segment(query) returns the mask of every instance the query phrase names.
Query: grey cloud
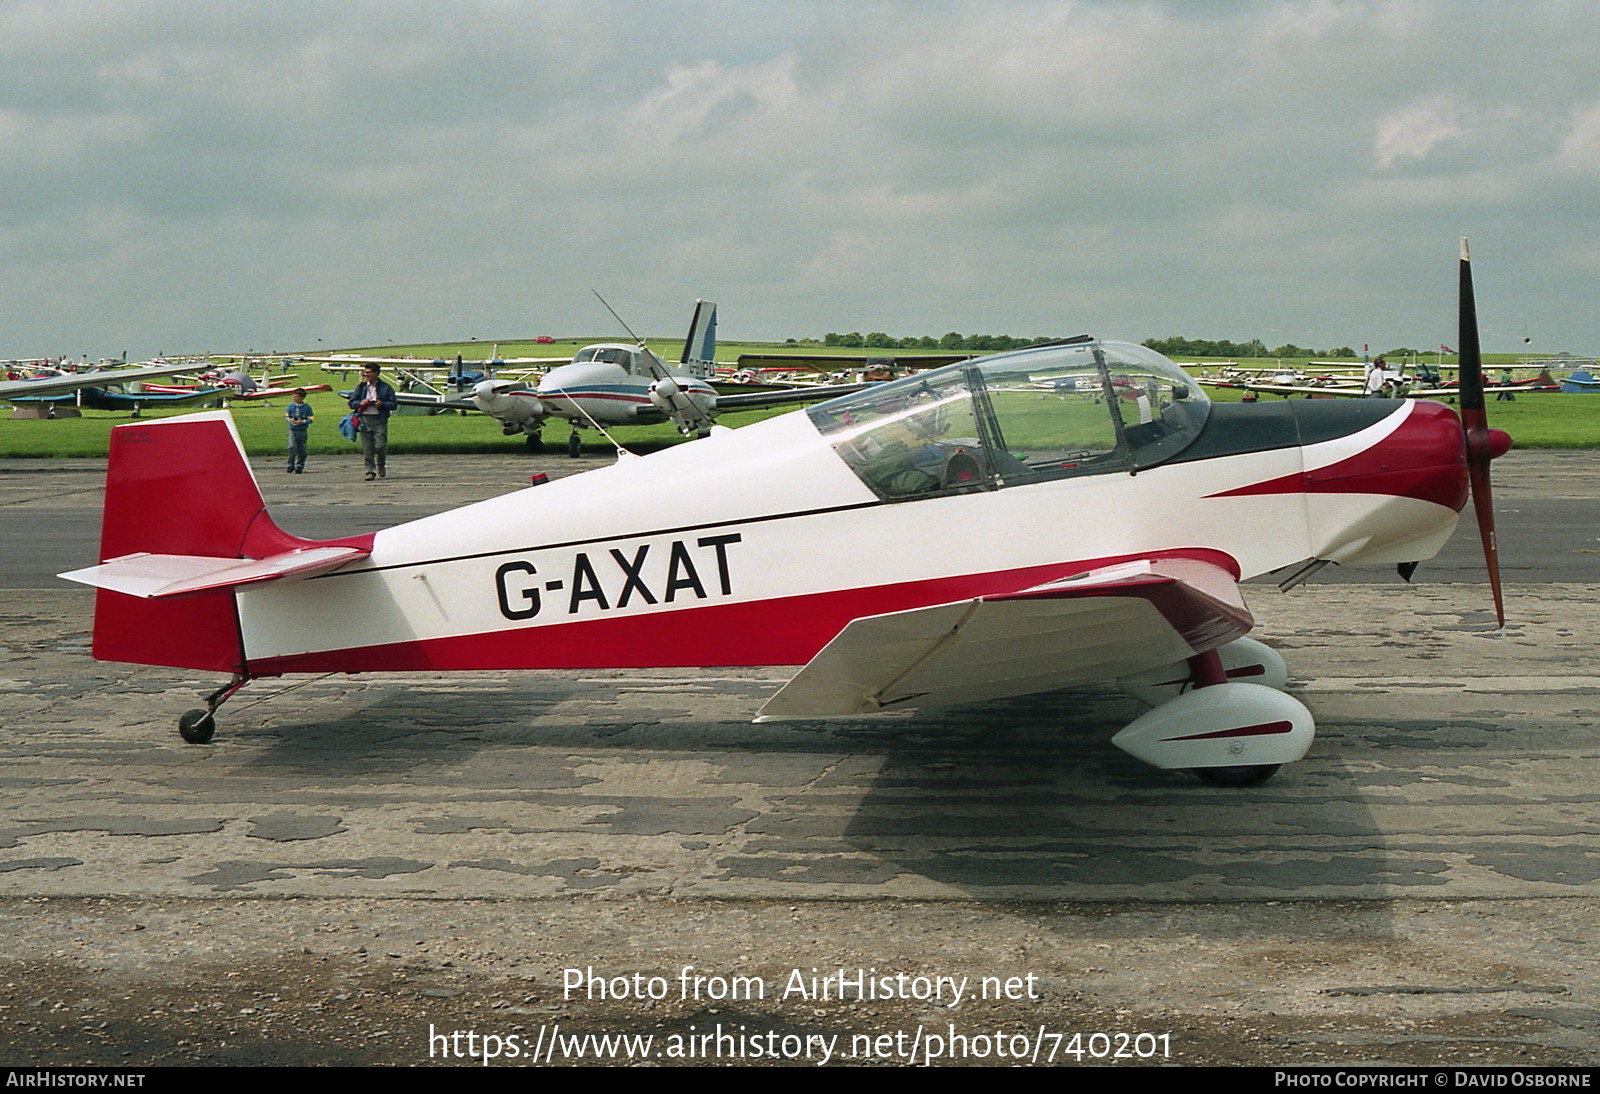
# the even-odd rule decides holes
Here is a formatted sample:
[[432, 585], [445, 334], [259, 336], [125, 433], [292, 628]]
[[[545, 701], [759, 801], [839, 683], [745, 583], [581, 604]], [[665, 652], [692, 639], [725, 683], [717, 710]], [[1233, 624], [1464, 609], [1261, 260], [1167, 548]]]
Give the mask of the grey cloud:
[[0, 7], [0, 60], [15, 77], [0, 86], [0, 251], [13, 354], [55, 352], [77, 341], [88, 352], [400, 339], [596, 328], [590, 285], [630, 299], [637, 326], [674, 332], [693, 296], [718, 296], [728, 336], [778, 337], [845, 329], [1262, 336], [1320, 344], [1427, 344], [1449, 320], [1447, 288], [1456, 235], [1477, 236], [1486, 313], [1522, 312], [1550, 348], [1587, 349], [1600, 256], [1591, 236], [1600, 159], [1600, 101], [1587, 74], [1600, 36], [1600, 9], [1560, 2], [1477, 2], [1470, 20], [1443, 0], [1252, 3], [407, 3], [23, 2]]

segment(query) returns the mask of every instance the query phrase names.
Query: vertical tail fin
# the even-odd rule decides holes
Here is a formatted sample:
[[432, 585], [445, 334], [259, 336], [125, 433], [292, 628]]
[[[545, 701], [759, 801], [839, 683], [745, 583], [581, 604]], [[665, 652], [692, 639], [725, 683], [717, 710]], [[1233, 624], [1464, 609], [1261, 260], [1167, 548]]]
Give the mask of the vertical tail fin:
[[716, 304], [697, 299], [689, 331], [685, 341], [680, 362], [692, 375], [702, 378], [711, 376], [716, 344]]
[[[317, 544], [284, 533], [271, 521], [229, 413], [215, 412], [118, 426], [111, 431], [100, 553], [101, 563], [138, 553], [216, 558], [260, 558]], [[245, 671], [245, 656], [232, 592], [226, 589], [173, 599], [148, 599], [102, 589], [97, 592], [92, 647], [95, 659], [229, 672]]]

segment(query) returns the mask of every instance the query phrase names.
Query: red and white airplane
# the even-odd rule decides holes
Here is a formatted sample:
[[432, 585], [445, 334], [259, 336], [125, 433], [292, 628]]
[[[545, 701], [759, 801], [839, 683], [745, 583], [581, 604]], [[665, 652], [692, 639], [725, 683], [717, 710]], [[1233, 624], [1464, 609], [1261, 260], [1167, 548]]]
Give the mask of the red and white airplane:
[[[1430, 401], [1289, 401], [1269, 406], [1214, 405], [1187, 375], [1151, 349], [1082, 338], [948, 366], [685, 445], [375, 533], [315, 542], [283, 532], [267, 514], [227, 413], [120, 426], [112, 432], [100, 565], [63, 576], [99, 587], [93, 633], [95, 658], [230, 673], [232, 679], [179, 721], [186, 740], [210, 741], [218, 705], [253, 678], [293, 673], [588, 667], [803, 665], [760, 711], [761, 718], [807, 718], [979, 700], [1118, 678], [1154, 705], [1113, 740], [1160, 769], [1191, 769], [1215, 784], [1251, 785], [1304, 754], [1314, 737], [1311, 713], [1284, 688], [1283, 661], [1245, 635], [1252, 626], [1238, 583], [1259, 574], [1326, 563], [1411, 565], [1434, 554], [1452, 533], [1472, 482], [1499, 611], [1487, 467], [1510, 439], [1484, 426], [1482, 393], [1462, 392], [1462, 415]], [[1462, 245], [1463, 355], [1477, 361], [1469, 268]], [[1464, 370], [1481, 389], [1481, 367]]]

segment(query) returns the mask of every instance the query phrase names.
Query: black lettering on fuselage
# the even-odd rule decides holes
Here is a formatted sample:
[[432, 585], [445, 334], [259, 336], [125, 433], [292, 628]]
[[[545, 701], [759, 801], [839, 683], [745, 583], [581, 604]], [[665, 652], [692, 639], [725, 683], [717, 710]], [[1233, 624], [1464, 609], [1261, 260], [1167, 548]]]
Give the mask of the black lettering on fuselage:
[[505, 618], [512, 620], [527, 619], [539, 614], [541, 603], [539, 590], [537, 584], [527, 584], [515, 590], [518, 606], [513, 606], [512, 591], [509, 587], [508, 577], [517, 573], [534, 575], [538, 572], [533, 565], [525, 561], [512, 561], [501, 565], [496, 572], [496, 590], [500, 611]]
[[713, 547], [716, 555], [721, 593], [725, 595], [731, 595], [731, 580], [726, 557], [726, 548], [728, 544], [742, 541], [742, 536], [735, 533], [696, 539], [699, 547]]
[[574, 566], [573, 583], [569, 605], [569, 614], [578, 612], [583, 601], [594, 600], [600, 609], [608, 609], [610, 604], [586, 553], [580, 552], [576, 556]]
[[706, 594], [685, 544], [676, 540], [672, 542], [667, 583], [663, 599], [669, 603], [673, 602], [679, 590], [692, 589], [697, 598], [704, 599]]
[[[692, 541], [672, 540], [666, 548], [667, 558], [663, 581], [659, 552], [651, 556], [652, 543], [643, 543], [631, 548], [607, 548], [618, 571], [603, 566], [604, 576], [586, 551], [572, 553], [570, 579], [552, 578], [536, 580], [539, 570], [530, 560], [515, 560], [502, 563], [495, 571], [496, 596], [500, 612], [507, 620], [520, 621], [536, 617], [542, 609], [541, 593], [569, 589], [568, 615], [674, 602], [681, 598], [707, 599], [716, 595], [731, 596], [733, 584], [727, 546], [743, 541], [738, 532], [696, 538]], [[546, 574], [566, 569], [561, 556], [540, 555]], [[709, 572], [701, 569], [714, 560], [716, 572], [714, 592], [708, 592]], [[646, 566], [653, 556], [657, 560], [655, 568]], [[695, 551], [701, 552], [697, 566]]]
[[617, 608], [625, 607], [636, 589], [646, 604], [657, 604], [657, 599], [645, 584], [640, 573], [650, 546], [645, 544], [639, 547], [631, 563], [620, 550], [612, 549], [610, 554], [625, 575], [625, 583], [616, 603]]

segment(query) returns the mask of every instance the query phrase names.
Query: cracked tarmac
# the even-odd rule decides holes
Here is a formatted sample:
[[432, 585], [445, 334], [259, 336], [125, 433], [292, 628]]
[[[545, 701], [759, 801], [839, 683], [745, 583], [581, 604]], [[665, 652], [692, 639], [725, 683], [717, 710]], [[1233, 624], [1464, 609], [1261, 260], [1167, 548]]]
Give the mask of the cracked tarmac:
[[[255, 684], [224, 708], [215, 744], [184, 746], [173, 720], [216, 680], [205, 674], [99, 663], [87, 659], [90, 594], [38, 578], [93, 554], [94, 467], [0, 466], [0, 535], [16, 555], [54, 527], [64, 538], [0, 589], [0, 912], [10, 944], [0, 970], [0, 1062], [15, 1064], [431, 1063], [429, 1028], [532, 1038], [539, 1029], [680, 1036], [719, 1024], [821, 1037], [931, 1029], [1170, 1034], [1170, 1055], [1119, 1062], [1592, 1065], [1600, 1058], [1600, 994], [1591, 957], [1600, 880], [1594, 648], [1600, 495], [1586, 453], [1514, 453], [1495, 467], [1505, 540], [1549, 533], [1508, 568], [1508, 628], [1495, 632], [1473, 570], [1471, 525], [1412, 588], [1371, 571], [1293, 590], [1249, 589], [1260, 635], [1283, 652], [1320, 734], [1311, 754], [1260, 789], [1221, 791], [1142, 766], [1108, 744], [1138, 706], [1105, 687], [885, 718], [751, 726], [749, 716], [784, 678], [782, 670], [371, 675]], [[794, 969], [1038, 978], [1038, 998], [977, 1000], [953, 1011], [914, 1000], [596, 1000], [562, 993], [564, 969], [675, 979], [683, 965], [779, 986]], [[275, 512], [296, 510], [303, 535], [330, 535], [503, 492], [526, 480], [526, 460], [416, 458], [373, 487], [332, 457], [287, 486], [257, 468]]]

